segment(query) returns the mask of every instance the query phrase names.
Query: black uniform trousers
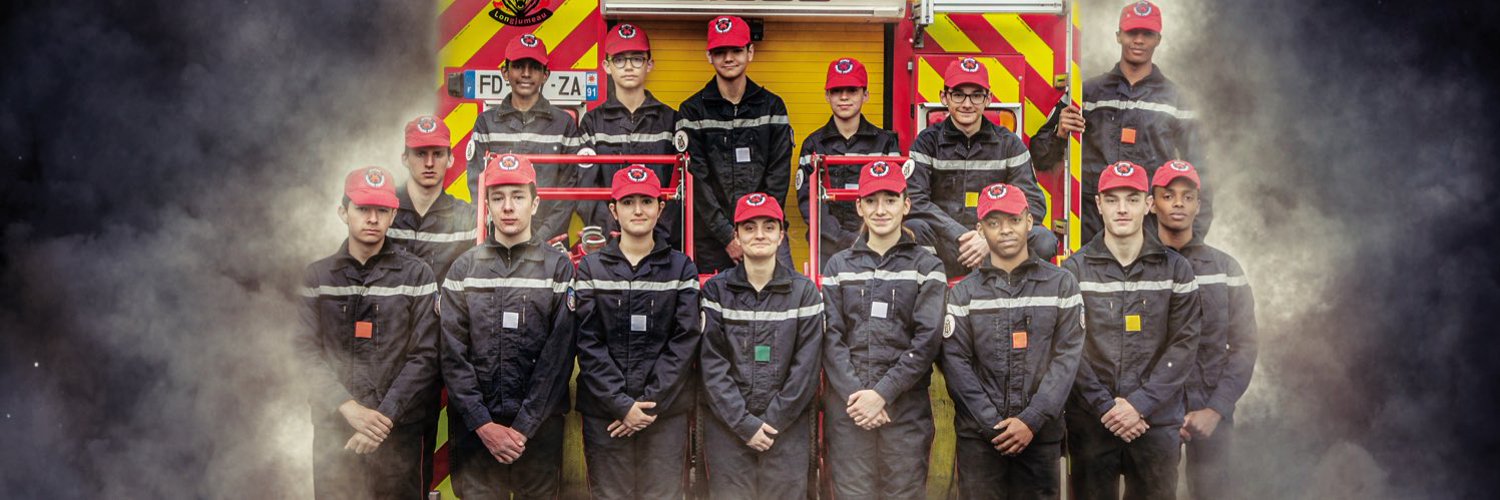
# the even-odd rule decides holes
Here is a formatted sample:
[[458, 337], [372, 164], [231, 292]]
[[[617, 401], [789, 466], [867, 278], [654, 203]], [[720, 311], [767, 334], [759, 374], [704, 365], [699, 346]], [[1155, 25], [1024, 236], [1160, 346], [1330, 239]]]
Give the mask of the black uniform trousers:
[[831, 394], [825, 397], [825, 421], [828, 452], [825, 460], [837, 499], [925, 499], [929, 456], [934, 436], [934, 426], [928, 389], [924, 386], [905, 393], [886, 405], [890, 422], [873, 430], [860, 429], [845, 410], [847, 402]]
[[1006, 456], [996, 449], [988, 440], [967, 436], [958, 437], [955, 446], [955, 454], [957, 470], [956, 477], [961, 499], [970, 500], [980, 499], [993, 500], [1054, 500], [1059, 498], [1061, 471], [1059, 463], [1062, 452], [1062, 442], [1058, 441], [1044, 443], [1033, 441], [1017, 456]]
[[811, 459], [812, 411], [806, 412], [774, 437], [774, 445], [763, 453], [752, 449], [727, 425], [704, 408], [702, 432], [709, 496], [713, 500], [749, 499], [766, 500], [789, 500], [805, 498], [807, 494], [807, 473]]
[[314, 492], [317, 499], [396, 499], [411, 500], [424, 498], [425, 488], [422, 482], [424, 435], [422, 423], [397, 425], [375, 451], [364, 456], [343, 448], [355, 432], [337, 412], [314, 425]]
[[560, 491], [565, 417], [554, 415], [546, 419], [526, 443], [524, 453], [513, 464], [502, 464], [492, 456], [476, 433], [459, 430], [453, 441], [454, 446], [451, 452], [452, 482], [455, 494], [464, 499], [509, 499], [514, 495], [515, 500], [532, 499], [555, 499]]
[[1224, 499], [1237, 498], [1230, 461], [1230, 450], [1232, 446], [1234, 430], [1232, 420], [1224, 419], [1219, 423], [1212, 437], [1208, 439], [1196, 438], [1186, 443], [1186, 469], [1190, 498], [1197, 499]]
[[1068, 435], [1067, 446], [1072, 462], [1070, 484], [1077, 500], [1115, 500], [1120, 498], [1119, 478], [1123, 473], [1125, 480], [1125, 500], [1175, 499], [1181, 450], [1180, 425], [1173, 425], [1152, 427], [1134, 441], [1127, 443], [1113, 434], [1094, 416], [1075, 411], [1067, 411], [1065, 415]]
[[679, 500], [683, 498], [687, 467], [689, 412], [660, 417], [643, 430], [631, 436], [619, 438], [611, 437], [607, 428], [615, 419], [588, 415], [582, 415], [582, 429], [590, 497], [599, 500], [626, 499], [668, 499]]

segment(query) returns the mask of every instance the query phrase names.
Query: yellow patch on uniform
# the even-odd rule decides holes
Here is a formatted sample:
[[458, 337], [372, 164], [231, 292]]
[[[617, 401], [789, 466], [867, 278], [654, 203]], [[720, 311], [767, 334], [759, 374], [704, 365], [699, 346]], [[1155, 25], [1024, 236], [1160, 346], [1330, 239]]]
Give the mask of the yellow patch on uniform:
[[1125, 330], [1128, 332], [1137, 332], [1141, 331], [1141, 319], [1139, 315], [1127, 315], [1125, 318]]
[[978, 201], [979, 192], [966, 192], [965, 197], [965, 206], [970, 208], [977, 207]]

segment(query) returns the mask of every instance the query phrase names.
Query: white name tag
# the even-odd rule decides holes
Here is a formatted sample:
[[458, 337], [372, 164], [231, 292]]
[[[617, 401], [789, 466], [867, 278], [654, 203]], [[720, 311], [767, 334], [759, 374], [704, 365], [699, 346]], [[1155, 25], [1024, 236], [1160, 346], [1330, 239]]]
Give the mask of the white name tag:
[[643, 332], [647, 330], [647, 317], [644, 315], [631, 315], [631, 330], [637, 332]]
[[504, 312], [502, 316], [502, 327], [512, 329], [518, 328], [519, 320], [519, 314], [512, 312]]
[[858, 189], [858, 184], [856, 183], [846, 183], [844, 186], [845, 189]]
[[873, 302], [871, 305], [871, 316], [875, 318], [887, 318], [888, 312], [888, 304], [884, 302]]
[[736, 162], [740, 163], [744, 163], [749, 162], [751, 158], [750, 151], [749, 147], [740, 147], [735, 149]]

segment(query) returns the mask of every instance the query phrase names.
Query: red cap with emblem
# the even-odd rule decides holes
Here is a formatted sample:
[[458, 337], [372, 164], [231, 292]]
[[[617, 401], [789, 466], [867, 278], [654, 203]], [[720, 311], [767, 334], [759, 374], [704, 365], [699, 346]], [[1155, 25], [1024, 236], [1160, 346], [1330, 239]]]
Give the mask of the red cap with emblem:
[[868, 77], [866, 68], [859, 60], [851, 58], [839, 58], [830, 62], [827, 72], [825, 90], [844, 87], [853, 87], [868, 88]]
[[344, 194], [354, 205], [387, 207], [394, 209], [399, 208], [399, 203], [396, 193], [394, 180], [388, 171], [380, 167], [371, 166], [357, 169], [347, 174], [344, 189]]
[[660, 198], [662, 188], [658, 177], [651, 169], [639, 164], [635, 164], [616, 172], [613, 177], [611, 187], [611, 198], [616, 201], [632, 195], [644, 195], [654, 198]]
[[1126, 188], [1144, 192], [1149, 191], [1149, 185], [1145, 169], [1137, 164], [1127, 161], [1119, 161], [1105, 168], [1100, 177], [1097, 191], [1101, 193], [1118, 188]]
[[529, 160], [523, 157], [508, 154], [491, 157], [483, 173], [485, 186], [534, 184], [536, 176], [534, 168]]
[[526, 33], [516, 37], [507, 44], [504, 53], [505, 60], [509, 62], [524, 59], [533, 59], [546, 68], [548, 61], [548, 57], [546, 45], [541, 39], [530, 33]]
[[451, 147], [449, 129], [443, 121], [434, 116], [427, 115], [416, 118], [407, 124], [405, 130], [405, 146], [409, 148], [432, 147]]
[[990, 86], [987, 68], [975, 58], [969, 57], [964, 57], [951, 62], [944, 73], [944, 86], [950, 89], [954, 89], [963, 84], [974, 84], [988, 90]]
[[1122, 10], [1120, 18], [1119, 31], [1126, 32], [1136, 29], [1143, 29], [1158, 33], [1162, 31], [1162, 21], [1159, 8], [1152, 2], [1143, 0], [1125, 6]]
[[745, 47], [751, 43], [751, 36], [749, 26], [742, 18], [735, 16], [720, 16], [708, 22], [707, 51], [722, 47]]
[[983, 219], [990, 213], [996, 211], [1012, 215], [1020, 215], [1026, 213], [1029, 207], [1025, 194], [1020, 188], [1004, 183], [996, 183], [985, 188], [979, 195], [977, 210], [979, 219]]
[[622, 23], [610, 30], [606, 36], [604, 43], [605, 56], [611, 56], [624, 52], [650, 52], [649, 40], [644, 30], [632, 24]]
[[858, 187], [858, 196], [862, 198], [881, 191], [886, 191], [899, 194], [904, 193], [907, 187], [907, 182], [900, 166], [884, 161], [875, 161], [865, 165], [861, 168]]
[[763, 193], [756, 192], [745, 195], [738, 200], [734, 218], [736, 224], [758, 217], [768, 217], [785, 223], [784, 211], [775, 199]]
[[1201, 188], [1201, 181], [1196, 169], [1191, 163], [1180, 160], [1172, 160], [1165, 163], [1155, 171], [1151, 185], [1154, 187], [1168, 187], [1174, 180], [1181, 179], [1190, 180], [1195, 188]]

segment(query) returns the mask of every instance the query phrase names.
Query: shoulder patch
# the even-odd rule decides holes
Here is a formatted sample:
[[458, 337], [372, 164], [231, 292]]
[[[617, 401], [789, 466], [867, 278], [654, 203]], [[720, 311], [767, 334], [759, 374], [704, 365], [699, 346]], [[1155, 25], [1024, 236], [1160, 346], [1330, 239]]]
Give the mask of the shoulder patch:
[[913, 173], [915, 165], [913, 160], [909, 159], [902, 164], [901, 170], [904, 177], [909, 179]]
[[[582, 156], [596, 156], [597, 154], [595, 150], [591, 148], [585, 147], [581, 148], [577, 151], [577, 155]], [[579, 163], [578, 166], [585, 169], [591, 168], [596, 164], [592, 163]]]
[[676, 150], [680, 153], [687, 151], [689, 144], [689, 137], [685, 130], [677, 130], [673, 137], [673, 144]]
[[945, 315], [943, 330], [943, 338], [950, 338], [954, 333], [956, 327], [955, 318], [952, 314]]
[[571, 286], [568, 286], [566, 293], [566, 305], [569, 311], [576, 311], [577, 301], [575, 289]]
[[793, 186], [800, 189], [804, 187], [805, 176], [805, 172], [799, 168], [796, 173], [796, 178]]
[[476, 139], [471, 138], [466, 147], [465, 152], [465, 157], [471, 162], [475, 160], [475, 154], [477, 149], [476, 144]]

